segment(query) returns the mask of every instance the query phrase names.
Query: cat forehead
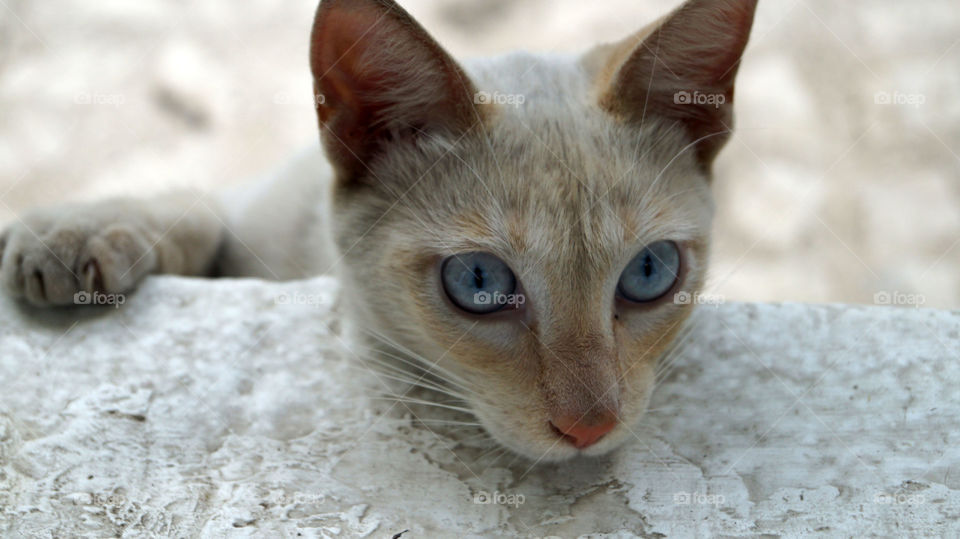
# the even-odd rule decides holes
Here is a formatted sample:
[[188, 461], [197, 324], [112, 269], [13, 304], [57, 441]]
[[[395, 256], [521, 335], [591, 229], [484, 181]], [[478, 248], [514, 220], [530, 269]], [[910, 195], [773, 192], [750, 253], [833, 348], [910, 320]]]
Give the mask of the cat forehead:
[[699, 239], [710, 225], [702, 217], [710, 204], [707, 184], [678, 128], [652, 118], [641, 127], [620, 124], [598, 106], [586, 73], [575, 59], [563, 57], [545, 58], [518, 52], [501, 58], [470, 63], [470, 74], [478, 83], [477, 105], [494, 108], [485, 126], [459, 139], [420, 139], [417, 149], [390, 151], [378, 165], [375, 175], [386, 180], [373, 183], [391, 187], [380, 194], [393, 198], [425, 241], [435, 240], [443, 250], [463, 250], [471, 242], [513, 251], [520, 247], [594, 244], [598, 247], [637, 243], [658, 238]]
[[601, 127], [587, 128], [582, 120], [575, 128], [554, 117], [518, 119], [504, 115], [495, 128], [475, 138], [429, 151], [431, 160], [440, 151], [443, 156], [430, 164], [430, 158], [402, 173], [408, 179], [403, 183], [403, 198], [397, 201], [397, 208], [414, 231], [413, 236], [443, 252], [482, 249], [505, 253], [530, 250], [565, 257], [577, 251], [594, 256], [605, 250], [612, 252], [660, 239], [699, 240], [707, 233], [712, 207], [708, 184], [691, 161], [675, 158], [683, 142], [669, 130], [653, 129], [647, 134]]
[[697, 174], [692, 152], [684, 150], [686, 142], [679, 128], [653, 116], [640, 126], [620, 123], [600, 107], [589, 76], [575, 59], [566, 57], [548, 58], [522, 53], [516, 53], [501, 58], [471, 62], [471, 77], [479, 81], [475, 101], [479, 108], [475, 128], [465, 135], [454, 138], [426, 134], [418, 140], [415, 148], [403, 145], [392, 147], [378, 164], [376, 174], [387, 176], [386, 180], [412, 188], [415, 184], [426, 183], [433, 189], [470, 189], [461, 181], [432, 181], [436, 177], [471, 175], [484, 186], [509, 190], [519, 187], [519, 192], [540, 186], [549, 187], [561, 196], [573, 189], [627, 191], [662, 175]]

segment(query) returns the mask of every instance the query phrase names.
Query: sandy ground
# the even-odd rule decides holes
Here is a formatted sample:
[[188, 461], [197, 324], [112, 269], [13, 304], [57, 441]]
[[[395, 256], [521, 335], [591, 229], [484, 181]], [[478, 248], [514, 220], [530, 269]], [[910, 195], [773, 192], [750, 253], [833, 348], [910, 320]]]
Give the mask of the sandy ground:
[[[739, 134], [718, 162], [716, 187], [719, 211], [711, 291], [731, 299], [824, 302], [886, 302], [956, 308], [960, 300], [960, 16], [955, 0], [796, 0], [762, 0], [753, 40], [743, 65], [738, 98]], [[307, 37], [315, 1], [207, 0], [201, 2], [141, 1], [0, 0], [0, 222], [37, 205], [124, 193], [147, 194], [177, 185], [210, 190], [264, 171], [317, 137], [308, 98]], [[407, 0], [402, 2], [454, 53], [473, 57], [517, 49], [570, 52], [626, 35], [676, 4], [676, 0], [604, 0]]]

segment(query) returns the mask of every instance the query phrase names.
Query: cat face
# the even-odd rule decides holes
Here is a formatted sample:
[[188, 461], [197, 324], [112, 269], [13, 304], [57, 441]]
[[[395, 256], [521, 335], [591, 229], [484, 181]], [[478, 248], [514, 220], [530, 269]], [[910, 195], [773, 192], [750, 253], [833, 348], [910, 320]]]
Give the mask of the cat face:
[[[600, 47], [580, 58], [548, 59], [517, 55], [464, 68], [449, 58], [405, 12], [388, 0], [325, 0], [318, 11], [312, 54], [322, 138], [338, 176], [331, 206], [333, 234], [340, 255], [345, 296], [357, 325], [388, 340], [446, 380], [495, 439], [515, 452], [540, 460], [561, 460], [580, 454], [599, 455], [633, 438], [654, 386], [656, 364], [681, 329], [692, 307], [673, 299], [678, 292], [694, 293], [703, 286], [713, 207], [709, 187], [710, 164], [729, 133], [733, 75], [752, 20], [753, 3], [733, 0], [690, 2], [667, 19], [618, 44]], [[711, 40], [701, 44], [686, 37], [692, 27]], [[706, 95], [714, 98], [686, 101], [685, 95]]]

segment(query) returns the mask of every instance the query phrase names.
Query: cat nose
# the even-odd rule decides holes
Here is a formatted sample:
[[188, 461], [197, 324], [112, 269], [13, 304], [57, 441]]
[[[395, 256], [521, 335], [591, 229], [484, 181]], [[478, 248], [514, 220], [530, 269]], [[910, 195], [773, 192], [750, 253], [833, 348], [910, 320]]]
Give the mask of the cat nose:
[[615, 428], [617, 421], [617, 415], [607, 412], [588, 419], [574, 416], [565, 416], [553, 418], [550, 422], [551, 426], [560, 437], [570, 442], [578, 449], [584, 449], [596, 443], [605, 435]]

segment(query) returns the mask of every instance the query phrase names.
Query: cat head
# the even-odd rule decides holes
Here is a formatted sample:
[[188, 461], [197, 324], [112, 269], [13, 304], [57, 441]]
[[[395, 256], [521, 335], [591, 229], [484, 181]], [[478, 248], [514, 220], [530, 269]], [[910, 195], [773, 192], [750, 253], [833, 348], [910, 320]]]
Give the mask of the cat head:
[[709, 183], [712, 161], [730, 136], [734, 79], [752, 24], [756, 0], [690, 0], [670, 15], [619, 43], [600, 46], [579, 57], [540, 57], [518, 54], [461, 67], [393, 0], [323, 0], [316, 16], [311, 54], [322, 142], [336, 173], [330, 212], [345, 296], [357, 325], [441, 375], [499, 443], [536, 460], [562, 460], [580, 454], [599, 455], [632, 438], [655, 384], [656, 365], [690, 316], [691, 304], [674, 299], [700, 290], [705, 280], [713, 209]]

